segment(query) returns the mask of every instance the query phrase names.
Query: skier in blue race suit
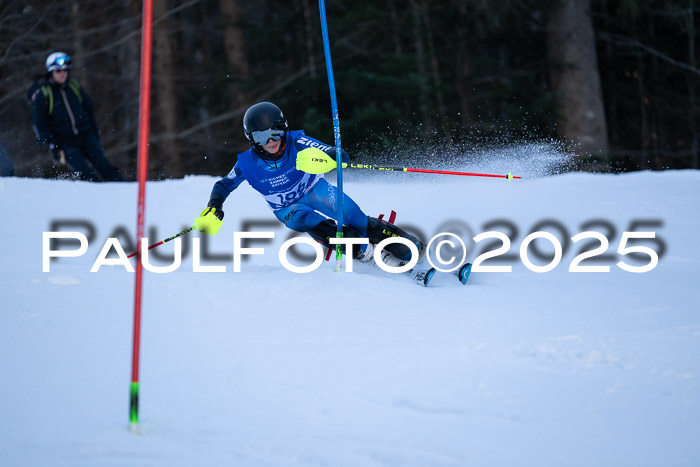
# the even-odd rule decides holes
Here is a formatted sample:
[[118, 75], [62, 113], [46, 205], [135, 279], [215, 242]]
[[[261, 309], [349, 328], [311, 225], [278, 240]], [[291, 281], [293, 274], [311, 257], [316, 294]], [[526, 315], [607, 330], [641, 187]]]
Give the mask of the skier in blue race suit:
[[[195, 228], [207, 234], [216, 234], [221, 226], [224, 215], [222, 207], [225, 200], [243, 181], [247, 181], [256, 191], [261, 193], [277, 218], [289, 228], [295, 231], [308, 233], [317, 241], [330, 249], [329, 238], [335, 237], [337, 229], [336, 199], [338, 195], [338, 189], [327, 182], [322, 175], [306, 173], [296, 169], [296, 156], [299, 151], [310, 147], [321, 149], [335, 160], [336, 148], [322, 143], [305, 135], [304, 130], [288, 131], [288, 123], [281, 110], [274, 103], [262, 102], [250, 107], [245, 113], [243, 124], [245, 134], [251, 145], [250, 149], [238, 155], [238, 160], [231, 172], [215, 184], [207, 207], [195, 221]], [[361, 261], [368, 261], [372, 258], [373, 245], [388, 237], [400, 236], [410, 239], [421, 252], [423, 245], [416, 238], [390, 223], [367, 215], [361, 209], [348, 195], [343, 196], [343, 233], [345, 237], [369, 238], [369, 245], [362, 245], [355, 253], [354, 258]], [[402, 244], [392, 243], [385, 249], [403, 262], [411, 259], [410, 249]], [[349, 155], [342, 151], [343, 162], [349, 162]]]

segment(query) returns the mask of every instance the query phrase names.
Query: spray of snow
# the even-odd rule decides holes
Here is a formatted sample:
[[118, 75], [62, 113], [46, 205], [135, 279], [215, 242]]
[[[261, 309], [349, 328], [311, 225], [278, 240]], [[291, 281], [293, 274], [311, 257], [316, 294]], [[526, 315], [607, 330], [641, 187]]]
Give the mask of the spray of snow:
[[[574, 171], [574, 152], [562, 142], [549, 138], [535, 138], [529, 135], [514, 135], [504, 131], [500, 131], [487, 137], [478, 134], [464, 137], [459, 142], [455, 137], [442, 138], [437, 134], [427, 139], [421, 135], [408, 135], [404, 133], [393, 137], [392, 143], [387, 143], [387, 139], [378, 140], [370, 137], [364, 141], [354, 155], [353, 162], [399, 167], [457, 171], [476, 173], [506, 174], [510, 172], [514, 175], [529, 179], [538, 178]], [[348, 170], [348, 178], [353, 180], [370, 179], [376, 177], [379, 172], [383, 179], [397, 181], [406, 180], [407, 176], [414, 180], [435, 178], [434, 174], [394, 173], [386, 177], [386, 172], [363, 170]]]

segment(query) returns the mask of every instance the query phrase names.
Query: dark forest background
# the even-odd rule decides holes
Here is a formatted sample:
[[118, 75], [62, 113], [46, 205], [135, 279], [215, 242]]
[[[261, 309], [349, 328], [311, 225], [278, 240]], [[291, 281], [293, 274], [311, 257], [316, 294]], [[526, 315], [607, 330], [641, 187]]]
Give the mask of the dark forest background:
[[[557, 138], [574, 154], [579, 168], [603, 171], [699, 167], [700, 78], [697, 25], [700, 21], [700, 2], [691, 0], [387, 0], [380, 2], [328, 0], [327, 10], [344, 148], [366, 160], [389, 150], [397, 153], [416, 144], [450, 147], [512, 138], [518, 141]], [[283, 109], [293, 129], [302, 128], [317, 139], [333, 143], [330, 105], [317, 1], [309, 0], [193, 0], [182, 2], [155, 0], [150, 178], [159, 179], [194, 174], [227, 174], [236, 153], [247, 149], [241, 123], [246, 107], [261, 100], [272, 100]], [[0, 143], [4, 145], [20, 176], [57, 176], [62, 169], [53, 167], [49, 151], [35, 142], [26, 91], [43, 72], [46, 56], [59, 49], [73, 58], [72, 77], [82, 83], [93, 98], [107, 156], [131, 179], [135, 178], [141, 29], [141, 2], [129, 0], [0, 1]]]

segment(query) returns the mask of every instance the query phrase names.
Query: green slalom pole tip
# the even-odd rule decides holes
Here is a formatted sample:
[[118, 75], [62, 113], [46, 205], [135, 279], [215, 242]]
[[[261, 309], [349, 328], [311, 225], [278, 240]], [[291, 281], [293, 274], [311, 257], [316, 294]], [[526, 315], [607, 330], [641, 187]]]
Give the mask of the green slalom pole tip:
[[511, 172], [509, 172], [506, 178], [507, 178], [508, 181], [511, 181], [513, 178], [513, 176]]
[[139, 382], [132, 382], [130, 388], [130, 422], [133, 431], [133, 425], [138, 424], [138, 413], [139, 391]]
[[[336, 259], [341, 259], [342, 257], [341, 245], [340, 244], [336, 244]], [[341, 232], [337, 232], [336, 234], [336, 238], [343, 238], [343, 235], [345, 235]]]

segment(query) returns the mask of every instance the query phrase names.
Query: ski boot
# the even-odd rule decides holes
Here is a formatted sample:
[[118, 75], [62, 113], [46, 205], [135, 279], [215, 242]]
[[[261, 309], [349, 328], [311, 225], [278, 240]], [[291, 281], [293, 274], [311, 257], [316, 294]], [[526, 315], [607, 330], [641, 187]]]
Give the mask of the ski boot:
[[[377, 244], [386, 238], [397, 237], [402, 237], [407, 239], [415, 244], [419, 253], [419, 262], [424, 250], [424, 245], [414, 236], [406, 232], [393, 224], [378, 218], [368, 217], [368, 239], [371, 244]], [[385, 250], [389, 252], [399, 260], [407, 262], [411, 260], [411, 250], [405, 245], [397, 243], [393, 243], [386, 246]]]

